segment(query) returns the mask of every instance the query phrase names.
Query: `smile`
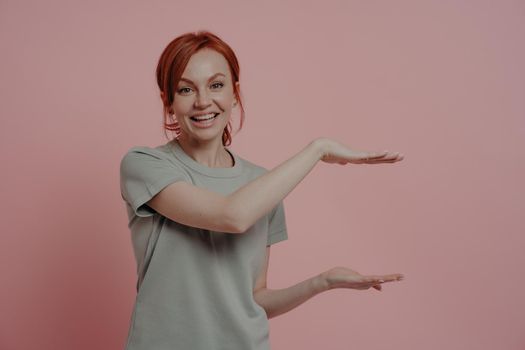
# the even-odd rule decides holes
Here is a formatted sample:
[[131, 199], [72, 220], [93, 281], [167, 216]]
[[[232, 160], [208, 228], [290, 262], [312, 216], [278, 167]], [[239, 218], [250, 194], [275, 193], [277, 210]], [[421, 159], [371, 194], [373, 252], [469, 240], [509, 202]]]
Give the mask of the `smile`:
[[208, 128], [214, 125], [216, 120], [219, 113], [210, 113], [210, 114], [199, 116], [198, 117], [194, 116], [190, 117], [192, 124], [193, 125], [198, 128]]
[[195, 121], [198, 121], [209, 120], [214, 118], [217, 117], [218, 113], [210, 113], [210, 114], [199, 116], [198, 117], [194, 116], [193, 116], [189, 118]]

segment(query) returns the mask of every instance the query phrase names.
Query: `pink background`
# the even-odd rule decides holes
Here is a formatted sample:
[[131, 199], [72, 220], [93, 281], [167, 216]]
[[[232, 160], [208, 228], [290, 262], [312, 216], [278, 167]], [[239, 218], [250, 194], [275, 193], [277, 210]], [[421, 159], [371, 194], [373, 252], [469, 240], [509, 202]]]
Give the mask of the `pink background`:
[[185, 32], [204, 28], [215, 32], [233, 47], [241, 63], [241, 84], [247, 112], [246, 123], [230, 147], [241, 156], [269, 168], [279, 165], [317, 136], [331, 137], [359, 149], [400, 151], [407, 158], [394, 165], [318, 165], [285, 200], [289, 240], [272, 247], [269, 288], [285, 288], [334, 266], [347, 266], [364, 274], [405, 273], [405, 281], [383, 285], [384, 291], [340, 289], [318, 295], [292, 311], [270, 320], [272, 349], [525, 349], [524, 247], [525, 109], [525, 5], [523, 1], [282, 1], [258, 3], [239, 1], [4, 1], [0, 2], [1, 88], [2, 203], [0, 349], [120, 349], [124, 346], [135, 295], [135, 267], [124, 204], [120, 197], [118, 169], [122, 154], [133, 145], [155, 146], [167, 141], [162, 131], [161, 104], [154, 77], [158, 56], [170, 40]]

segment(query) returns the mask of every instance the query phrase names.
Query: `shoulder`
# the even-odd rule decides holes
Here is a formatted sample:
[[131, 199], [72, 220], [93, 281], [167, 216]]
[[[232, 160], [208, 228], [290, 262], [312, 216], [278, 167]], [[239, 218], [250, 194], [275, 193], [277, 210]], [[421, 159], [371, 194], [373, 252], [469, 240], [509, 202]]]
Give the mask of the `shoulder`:
[[121, 159], [120, 164], [121, 171], [132, 169], [146, 168], [150, 170], [155, 170], [151, 167], [157, 168], [158, 167], [174, 167], [176, 165], [169, 153], [169, 149], [168, 149], [162, 145], [157, 147], [141, 146], [132, 146], [125, 151]]
[[160, 160], [172, 160], [173, 156], [172, 152], [170, 149], [168, 144], [161, 144], [161, 145], [153, 147], [141, 145], [136, 145], [129, 148], [124, 152], [122, 159], [131, 158], [143, 158], [147, 159], [150, 158], [154, 158]]
[[248, 172], [254, 175], [254, 177], [257, 177], [269, 171], [269, 170], [262, 166], [246, 159], [236, 154], [236, 157], [243, 163], [243, 167], [244, 171]]
[[128, 149], [124, 154], [123, 157], [124, 158], [130, 155], [133, 156], [142, 154], [154, 157], [163, 158], [167, 158], [168, 154], [169, 155], [168, 151], [170, 151], [163, 145], [155, 147], [143, 146], [133, 146]]

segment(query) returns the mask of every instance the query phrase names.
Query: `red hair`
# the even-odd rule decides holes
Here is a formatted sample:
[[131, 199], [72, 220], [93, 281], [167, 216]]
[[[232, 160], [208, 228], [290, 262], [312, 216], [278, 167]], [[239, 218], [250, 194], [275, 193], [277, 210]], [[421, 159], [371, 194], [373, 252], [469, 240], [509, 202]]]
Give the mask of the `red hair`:
[[[164, 126], [165, 130], [176, 131], [177, 137], [180, 132], [180, 127], [176, 119], [171, 117], [169, 111], [173, 103], [175, 97], [174, 95], [176, 87], [192, 55], [201, 49], [208, 48], [212, 49], [223, 55], [229, 66], [233, 84], [234, 93], [241, 109], [240, 130], [243, 124], [245, 115], [244, 109], [242, 103], [240, 90], [235, 83], [239, 81], [240, 71], [240, 67], [235, 54], [229, 45], [227, 44], [216, 35], [206, 30], [202, 30], [195, 33], [189, 32], [182, 35], [176, 38], [169, 43], [160, 56], [156, 72], [157, 83], [161, 91], [164, 95], [163, 100], [163, 106]], [[224, 146], [230, 145], [232, 140], [231, 129], [231, 119], [224, 129], [222, 137], [222, 142]], [[171, 119], [172, 123], [167, 122]]]

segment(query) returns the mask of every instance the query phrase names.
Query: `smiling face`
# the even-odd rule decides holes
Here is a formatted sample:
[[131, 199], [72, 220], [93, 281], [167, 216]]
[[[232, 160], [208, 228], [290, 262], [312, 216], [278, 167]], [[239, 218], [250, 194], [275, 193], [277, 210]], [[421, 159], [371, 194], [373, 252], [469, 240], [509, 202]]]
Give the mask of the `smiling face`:
[[231, 75], [227, 60], [215, 50], [204, 48], [192, 55], [175, 90], [174, 100], [172, 108], [181, 130], [181, 138], [188, 139], [198, 143], [216, 140], [221, 144], [223, 131], [230, 119], [232, 109], [237, 103], [234, 93], [234, 89]]

